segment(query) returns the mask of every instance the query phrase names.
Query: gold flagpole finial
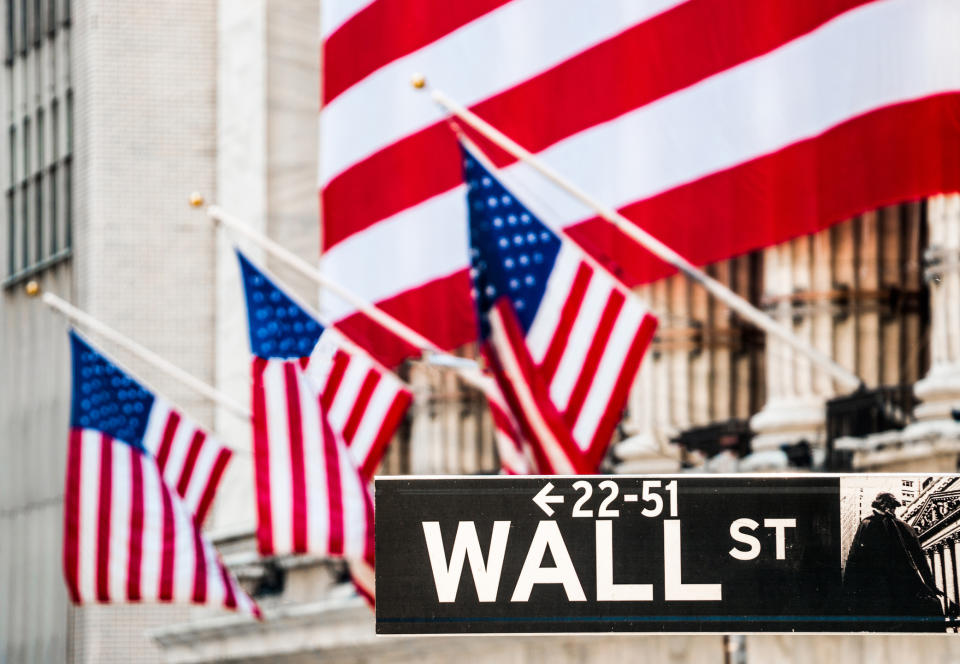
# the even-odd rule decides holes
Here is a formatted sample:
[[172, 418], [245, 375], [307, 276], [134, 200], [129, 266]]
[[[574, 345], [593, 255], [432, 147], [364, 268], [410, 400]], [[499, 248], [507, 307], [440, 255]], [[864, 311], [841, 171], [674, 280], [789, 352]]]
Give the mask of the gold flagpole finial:
[[411, 78], [411, 85], [417, 89], [421, 89], [425, 87], [426, 83], [426, 79], [424, 74], [418, 72], [413, 74]]
[[38, 282], [34, 280], [30, 280], [25, 286], [25, 292], [29, 297], [34, 297], [40, 294], [40, 287]]
[[190, 194], [189, 199], [189, 203], [191, 207], [201, 207], [204, 203], [204, 197], [199, 191], [195, 191]]

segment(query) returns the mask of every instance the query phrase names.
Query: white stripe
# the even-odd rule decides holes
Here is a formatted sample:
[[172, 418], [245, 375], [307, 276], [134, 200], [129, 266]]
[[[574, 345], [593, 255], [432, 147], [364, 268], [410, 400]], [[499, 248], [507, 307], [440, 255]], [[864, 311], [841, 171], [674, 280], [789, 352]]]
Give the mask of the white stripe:
[[121, 601], [126, 599], [127, 581], [130, 547], [130, 527], [132, 492], [130, 446], [121, 442], [113, 442], [111, 452], [112, 477], [109, 534], [109, 559], [108, 590], [111, 600]]
[[563, 306], [568, 298], [578, 269], [582, 261], [580, 253], [567, 242], [563, 242], [547, 282], [546, 289], [531, 326], [526, 336], [526, 341], [534, 363], [541, 364], [556, 332]]
[[309, 551], [321, 554], [326, 553], [329, 529], [328, 512], [328, 492], [323, 437], [320, 418], [321, 414], [317, 395], [310, 387], [305, 375], [297, 369], [300, 402], [303, 448], [303, 459], [305, 470], [305, 488], [307, 515], [307, 544]]
[[141, 457], [143, 492], [143, 533], [141, 555], [140, 589], [143, 600], [155, 600], [159, 595], [159, 590], [162, 556], [163, 523], [163, 501], [160, 486], [160, 474], [154, 460], [146, 457]]
[[196, 514], [197, 509], [209, 482], [214, 465], [222, 448], [218, 441], [208, 436], [202, 443], [193, 471], [185, 492], [184, 503], [191, 513]]
[[[321, 269], [369, 301], [377, 301], [425, 283], [465, 269], [468, 263], [465, 187], [461, 186], [421, 203], [346, 239], [325, 252], [321, 257]], [[323, 313], [335, 321], [352, 311], [353, 307], [337, 298], [323, 298]]]
[[226, 591], [222, 577], [220, 572], [219, 561], [215, 548], [211, 542], [201, 535], [205, 563], [206, 597], [206, 604], [213, 606], [223, 606], [226, 595]]
[[367, 521], [364, 500], [364, 494], [366, 490], [356, 468], [351, 461], [344, 442], [341, 438], [338, 443], [343, 519], [344, 548], [343, 553], [343, 558], [362, 558], [365, 550]]
[[320, 3], [321, 11], [321, 35], [324, 40], [368, 5], [372, 4], [375, 0], [325, 0]]
[[[540, 153], [541, 158], [598, 199], [617, 208], [816, 135], [863, 112], [887, 105], [960, 89], [960, 4], [942, 0], [924, 0], [929, 11], [918, 11], [919, 1], [887, 0], [852, 11], [780, 49], [623, 116], [574, 135]], [[366, 299], [378, 301], [467, 268], [466, 206], [460, 186], [391, 217], [329, 249], [323, 257], [324, 270]], [[539, 217], [552, 226], [565, 227], [595, 215], [581, 204], [561, 194], [543, 177], [520, 163], [499, 172], [519, 197], [537, 214], [535, 201], [548, 200], [550, 209]], [[341, 306], [327, 310], [335, 320], [349, 315], [354, 308]]]
[[338, 389], [331, 405], [328, 417], [331, 425], [337, 432], [342, 433], [357, 401], [358, 396], [364, 380], [373, 364], [367, 358], [357, 355], [352, 355]]
[[169, 404], [159, 397], [155, 397], [154, 403], [149, 414], [147, 424], [143, 437], [143, 445], [155, 459], [160, 447], [167, 422], [171, 409]]
[[176, 539], [174, 562], [174, 601], [190, 602], [193, 596], [195, 573], [195, 550], [193, 521], [191, 516], [188, 516], [185, 508], [179, 497], [171, 488], [170, 492], [172, 501], [174, 520], [174, 531]]
[[349, 561], [349, 566], [351, 577], [355, 584], [371, 596], [375, 596], [375, 577], [374, 568], [369, 565], [365, 560], [360, 559]]
[[380, 376], [359, 424], [354, 437], [349, 446], [349, 455], [355, 465], [359, 468], [363, 466], [371, 451], [372, 446], [397, 395], [397, 386], [388, 377]]
[[78, 588], [82, 602], [96, 601], [97, 537], [99, 518], [99, 489], [101, 433], [91, 430], [82, 430], [81, 435], [79, 506], [79, 540], [77, 549], [78, 561]]
[[617, 318], [610, 337], [593, 378], [586, 399], [573, 428], [573, 435], [581, 450], [588, 449], [608, 407], [626, 356], [643, 320], [646, 310], [635, 297], [628, 297]]
[[163, 472], [163, 476], [166, 483], [175, 493], [191, 444], [194, 435], [197, 431], [196, 427], [185, 417], [181, 417], [173, 439]]
[[572, 465], [544, 419], [514, 354], [512, 345], [505, 331], [499, 311], [493, 308], [490, 315], [491, 333], [491, 341], [496, 349], [498, 357], [508, 378], [516, 393], [525, 416], [542, 446], [543, 451], [551, 463], [553, 473], [562, 474], [569, 474], [574, 472]]
[[469, 106], [516, 85], [586, 49], [676, 4], [679, 0], [608, 0], [601, 11], [592, 3], [575, 0], [516, 0], [467, 24], [436, 41], [377, 70], [333, 100], [321, 113], [321, 186], [351, 166], [402, 138], [444, 119], [445, 113], [425, 94], [411, 90], [409, 80], [413, 72], [426, 72], [430, 84]]
[[592, 346], [605, 308], [613, 291], [613, 279], [603, 272], [594, 271], [571, 329], [559, 363], [549, 387], [551, 400], [561, 413], [566, 411], [570, 398], [582, 371], [585, 359]]
[[267, 363], [263, 373], [267, 427], [269, 461], [270, 504], [274, 551], [278, 554], [292, 551], [292, 501], [291, 462], [289, 448], [289, 431], [285, 382], [283, 372], [283, 361], [272, 360]]
[[331, 328], [325, 328], [318, 339], [310, 355], [306, 370], [306, 374], [316, 392], [320, 394], [324, 393], [333, 367], [337, 352], [341, 350], [342, 342], [341, 335]]

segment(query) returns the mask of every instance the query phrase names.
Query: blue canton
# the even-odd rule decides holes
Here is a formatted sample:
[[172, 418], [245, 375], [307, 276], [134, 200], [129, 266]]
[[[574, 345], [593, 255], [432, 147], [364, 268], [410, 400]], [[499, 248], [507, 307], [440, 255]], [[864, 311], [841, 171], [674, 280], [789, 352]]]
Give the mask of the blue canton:
[[254, 355], [266, 359], [290, 359], [309, 356], [323, 331], [323, 327], [250, 262], [243, 254], [238, 251], [243, 284], [245, 289], [251, 349]]
[[529, 330], [544, 294], [547, 281], [561, 246], [561, 239], [543, 224], [479, 163], [469, 150], [462, 146], [464, 177], [467, 187], [472, 295], [477, 310], [481, 340], [486, 339], [490, 332], [487, 316], [497, 299], [503, 296], [509, 297], [524, 333]]
[[99, 353], [72, 329], [70, 333], [73, 381], [71, 416], [70, 422], [71, 428], [93, 429], [109, 435], [114, 439], [144, 451], [143, 439], [149, 414], [155, 399], [154, 395]]

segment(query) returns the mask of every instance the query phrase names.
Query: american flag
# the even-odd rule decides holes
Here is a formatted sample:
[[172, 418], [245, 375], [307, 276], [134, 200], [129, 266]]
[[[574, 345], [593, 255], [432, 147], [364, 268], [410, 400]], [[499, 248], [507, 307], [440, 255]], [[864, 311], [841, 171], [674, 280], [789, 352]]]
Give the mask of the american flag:
[[642, 303], [602, 267], [588, 260], [583, 251], [545, 226], [486, 169], [469, 149], [463, 148], [463, 172], [467, 185], [472, 293], [477, 308], [482, 352], [487, 360], [542, 473], [577, 474], [595, 472], [605, 452], [657, 322]]
[[[250, 262], [240, 254], [242, 276], [246, 295], [251, 348], [253, 353], [252, 419], [259, 550], [262, 555], [313, 553], [373, 563], [373, 506], [366, 478], [362, 477], [340, 430], [334, 427], [325, 395], [309, 374], [309, 355], [324, 329]], [[395, 380], [387, 374], [381, 374], [380, 380]], [[330, 411], [337, 407], [335, 397]]]
[[252, 348], [255, 356], [263, 358], [299, 359], [312, 383], [313, 389], [321, 395], [321, 404], [333, 430], [346, 441], [350, 457], [365, 479], [371, 479], [389, 443], [410, 404], [413, 395], [396, 376], [368, 354], [347, 340], [335, 329], [323, 326], [290, 297], [244, 255], [238, 252], [247, 300]]
[[259, 609], [239, 585], [199, 530], [231, 452], [104, 357], [75, 332], [71, 332], [73, 387], [65, 489], [64, 570], [69, 593], [76, 604], [159, 601], [182, 602], [219, 606], [260, 617]]
[[[409, 87], [414, 72], [497, 127], [594, 196], [700, 265], [809, 233], [879, 205], [960, 189], [960, 132], [955, 131], [960, 104], [960, 7], [956, 0], [738, 0], [676, 0], [469, 0], [404, 3], [392, 0], [331, 0], [322, 3], [323, 71], [320, 154], [325, 273], [448, 349], [475, 338], [464, 228], [455, 222], [466, 215], [456, 143], [428, 94]], [[666, 276], [671, 270], [507, 155], [491, 149], [494, 163], [557, 212], [551, 221], [564, 228], [608, 267], [615, 263], [629, 286]], [[388, 365], [412, 351], [345, 305], [329, 312], [353, 338], [366, 338]]]

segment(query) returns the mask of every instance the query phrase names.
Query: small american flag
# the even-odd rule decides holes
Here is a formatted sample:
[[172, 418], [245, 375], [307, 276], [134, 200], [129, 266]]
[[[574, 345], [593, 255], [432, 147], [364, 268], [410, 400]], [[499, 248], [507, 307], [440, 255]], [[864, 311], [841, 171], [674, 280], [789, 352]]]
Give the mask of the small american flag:
[[260, 617], [258, 606], [242, 590], [200, 530], [231, 452], [108, 360], [72, 330], [71, 335], [73, 385], [65, 496], [64, 570], [69, 593], [76, 604], [154, 601], [194, 603], [224, 607]]
[[337, 330], [323, 326], [273, 282], [266, 274], [238, 251], [247, 301], [253, 354], [262, 358], [298, 359], [316, 391], [321, 395], [321, 404], [333, 430], [345, 440], [351, 458], [365, 480], [372, 478], [388, 444], [412, 401], [412, 394], [395, 375], [369, 355], [347, 341]]
[[469, 215], [471, 276], [480, 329], [481, 348], [496, 376], [505, 400], [518, 421], [524, 438], [529, 441], [540, 473], [595, 473], [607, 448], [643, 356], [656, 327], [656, 318], [610, 273], [586, 259], [584, 252], [571, 242], [562, 240], [509, 193], [467, 148], [462, 149]]
[[[342, 431], [335, 427], [327, 413], [337, 407], [338, 397], [329, 398], [322, 388], [334, 389], [332, 376], [321, 386], [310, 376], [309, 357], [324, 329], [241, 254], [240, 258], [247, 303], [251, 348], [253, 352], [253, 400], [254, 460], [258, 515], [257, 541], [260, 554], [314, 553], [373, 563], [373, 506], [366, 479], [360, 474], [356, 460], [351, 456]], [[360, 396], [347, 411], [360, 414], [346, 416], [345, 421], [355, 434], [363, 430], [363, 420], [370, 415], [372, 398]], [[358, 358], [367, 371], [363, 375], [402, 384], [387, 373]], [[369, 429], [392, 436], [394, 425], [386, 427], [382, 419]], [[402, 398], [399, 387], [393, 397]], [[349, 425], [358, 418], [361, 425]], [[345, 381], [338, 381], [342, 391]]]

